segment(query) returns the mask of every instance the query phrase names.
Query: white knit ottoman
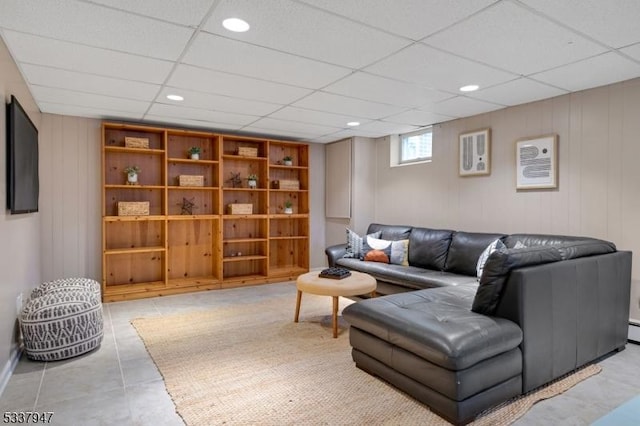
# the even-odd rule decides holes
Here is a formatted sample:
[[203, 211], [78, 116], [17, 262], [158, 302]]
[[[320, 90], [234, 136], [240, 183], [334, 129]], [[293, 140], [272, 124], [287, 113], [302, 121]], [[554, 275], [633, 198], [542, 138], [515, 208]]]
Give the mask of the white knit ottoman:
[[95, 280], [87, 278], [73, 277], [75, 278], [68, 278], [58, 279], [40, 284], [40, 285], [31, 292], [30, 299], [33, 299], [55, 290], [86, 290], [92, 293], [99, 299], [101, 299], [101, 291], [100, 284]]
[[30, 359], [42, 361], [60, 360], [80, 355], [96, 348], [100, 345], [103, 337], [103, 321], [99, 285], [96, 292], [96, 281], [84, 279], [68, 279], [43, 284], [32, 292], [32, 298], [25, 304], [20, 317], [20, 323], [24, 341], [25, 352]]

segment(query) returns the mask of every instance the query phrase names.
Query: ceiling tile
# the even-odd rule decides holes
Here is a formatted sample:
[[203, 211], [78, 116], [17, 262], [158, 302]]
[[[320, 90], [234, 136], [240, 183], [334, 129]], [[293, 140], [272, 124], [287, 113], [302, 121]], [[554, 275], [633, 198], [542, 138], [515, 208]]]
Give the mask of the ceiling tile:
[[[175, 25], [103, 7], [98, 5], [70, 0], [44, 1], [34, 0], [3, 0], [0, 16], [0, 27], [6, 28], [67, 41], [81, 41], [82, 44], [163, 59], [175, 60], [179, 57], [194, 30]], [[81, 40], [77, 39], [82, 34]]]
[[422, 127], [437, 123], [448, 121], [454, 119], [452, 116], [444, 115], [422, 110], [410, 110], [388, 117], [383, 121], [412, 125], [418, 127]]
[[206, 68], [298, 86], [317, 89], [351, 73], [350, 69], [327, 64], [322, 62], [316, 61], [231, 39], [205, 33], [200, 33], [183, 59], [183, 63], [195, 65]]
[[68, 105], [50, 102], [38, 102], [41, 112], [45, 113], [90, 118], [105, 119], [133, 120], [138, 121], [142, 120], [142, 113], [136, 113], [120, 111], [116, 110], [95, 108], [87, 106], [80, 106]]
[[160, 1], [103, 0], [92, 0], [93, 2], [135, 13], [179, 24], [193, 27], [197, 27], [201, 22], [213, 4], [215, 0], [182, 0]]
[[418, 126], [403, 124], [395, 123], [384, 121], [376, 120], [363, 124], [358, 127], [357, 131], [361, 131], [365, 132], [369, 134], [375, 134], [375, 137], [379, 137], [391, 134], [397, 134], [410, 132], [419, 129]]
[[302, 2], [336, 13], [357, 21], [415, 40], [423, 38], [452, 24], [457, 21], [466, 17], [495, 2], [497, 0], [470, 0], [453, 2], [449, 0], [394, 0], [391, 8], [389, 0], [354, 0], [346, 1], [324, 0], [302, 0]]
[[22, 64], [20, 67], [29, 84], [65, 89], [73, 91], [98, 94], [129, 99], [152, 101], [155, 97], [160, 89], [159, 85], [150, 84], [106, 77], [34, 65]]
[[425, 39], [425, 43], [480, 62], [492, 64], [502, 69], [519, 74], [526, 75], [555, 67], [601, 53], [606, 50], [603, 47], [541, 17], [514, 3], [508, 2], [500, 2], [478, 14], [435, 35]]
[[[195, 91], [191, 91], [184, 89], [179, 89], [168, 87], [162, 90], [156, 102], [182, 107], [205, 109], [258, 116], [266, 115], [281, 108], [283, 105], [235, 98], [228, 96], [218, 95]], [[184, 101], [177, 103], [166, 98], [168, 94], [177, 94], [184, 97]]]
[[206, 120], [186, 119], [162, 116], [151, 114], [147, 114], [144, 121], [151, 123], [161, 123], [165, 125], [173, 126], [177, 127], [184, 126], [191, 128], [198, 128], [210, 131], [222, 130], [231, 131], [238, 131], [243, 125], [231, 124], [225, 124], [217, 123]]
[[341, 140], [347, 138], [355, 137], [357, 136], [371, 138], [375, 138], [380, 137], [378, 132], [373, 132], [369, 133], [361, 129], [346, 129], [330, 134], [324, 136], [330, 138], [330, 142]]
[[392, 105], [366, 101], [322, 92], [315, 92], [309, 96], [293, 104], [293, 106], [321, 111], [368, 118], [371, 119], [377, 119], [398, 113], [405, 108]]
[[436, 102], [451, 97], [451, 95], [415, 85], [401, 82], [387, 78], [372, 75], [367, 73], [357, 72], [323, 89], [324, 91], [343, 95], [366, 100], [397, 105], [403, 107], [415, 107]]
[[186, 65], [179, 65], [168, 82], [169, 86], [230, 96], [247, 99], [253, 99], [258, 101], [288, 104], [312, 92], [311, 90], [226, 73], [204, 69]]
[[422, 44], [418, 43], [391, 56], [365, 69], [368, 72], [398, 79], [439, 90], [457, 93], [460, 87], [470, 84], [475, 84], [484, 87], [514, 79], [517, 75], [503, 71], [432, 48]]
[[10, 48], [12, 55], [17, 62], [44, 65], [51, 67], [136, 81], [160, 84], [166, 79], [172, 68], [172, 62], [154, 59], [66, 42], [10, 31], [3, 31], [2, 35]]
[[474, 99], [462, 96], [457, 96], [459, 97], [452, 98], [436, 104], [432, 112], [452, 117], [465, 117], [488, 112], [503, 108], [503, 106]]
[[188, 119], [206, 121], [217, 124], [246, 125], [253, 122], [260, 117], [249, 115], [214, 111], [202, 109], [183, 107], [164, 104], [154, 103], [149, 110], [148, 114], [151, 115], [166, 117], [174, 117], [180, 119]]
[[567, 93], [568, 92], [527, 78], [520, 78], [515, 80], [482, 90], [470, 93], [466, 96], [473, 98], [482, 100], [498, 104], [511, 106], [557, 96]]
[[68, 91], [70, 90], [31, 85], [30, 90], [37, 103], [46, 102], [81, 107], [119, 111], [130, 113], [143, 113], [149, 107], [149, 102], [143, 101], [120, 98], [109, 96]]
[[533, 75], [531, 78], [572, 91], [576, 91], [629, 79], [640, 75], [640, 64], [625, 58], [617, 53], [611, 52], [558, 68]]
[[619, 51], [629, 56], [638, 61], [640, 61], [640, 43], [638, 43], [633, 45], [626, 48], [620, 49]]
[[277, 130], [264, 128], [255, 126], [247, 126], [242, 128], [242, 132], [248, 132], [256, 135], [268, 137], [272, 137], [277, 139], [286, 138], [293, 138], [303, 140], [305, 140], [322, 136], [321, 134], [317, 134], [306, 132], [299, 132], [290, 130], [281, 132]]
[[335, 142], [342, 139], [332, 135], [326, 135], [317, 138], [313, 138], [308, 140], [308, 142], [314, 143], [325, 144]]
[[305, 123], [269, 118], [263, 118], [251, 124], [252, 127], [277, 131], [282, 134], [286, 134], [290, 131], [312, 135], [322, 135], [335, 132], [341, 129], [339, 128], [326, 126], [322, 126]]
[[605, 44], [616, 48], [640, 42], [640, 35], [638, 19], [640, 15], [640, 2], [633, 0], [564, 0], [560, 1], [554, 0], [520, 0], [525, 4], [542, 13], [549, 16], [567, 26], [577, 30]]
[[[209, 32], [298, 55], [352, 68], [359, 68], [380, 59], [410, 43], [408, 40], [359, 24], [327, 12], [288, 0], [257, 1], [253, 0], [222, 0], [205, 27]], [[244, 33], [232, 33], [221, 27], [221, 22], [228, 17], [239, 17], [245, 20], [251, 25], [251, 29]]]
[[369, 121], [369, 119], [354, 116], [329, 113], [287, 106], [269, 115], [269, 117], [279, 119], [314, 124], [340, 128], [344, 128], [348, 122], [355, 121], [363, 123]]

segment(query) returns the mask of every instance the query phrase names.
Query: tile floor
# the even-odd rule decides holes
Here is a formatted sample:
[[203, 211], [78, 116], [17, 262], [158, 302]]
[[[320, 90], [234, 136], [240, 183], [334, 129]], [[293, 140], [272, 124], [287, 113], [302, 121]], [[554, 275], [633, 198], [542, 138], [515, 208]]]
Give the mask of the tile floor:
[[[175, 413], [174, 405], [166, 391], [161, 377], [130, 322], [135, 317], [170, 314], [199, 309], [207, 309], [234, 303], [251, 303], [264, 298], [290, 297], [292, 302], [292, 315], [295, 303], [295, 285], [289, 282], [262, 286], [204, 292], [134, 301], [104, 304], [105, 336], [101, 347], [95, 352], [70, 360], [47, 363], [30, 361], [23, 356], [0, 399], [0, 411], [53, 411], [52, 425], [183, 425], [182, 419]], [[516, 425], [587, 425], [640, 393], [640, 345], [629, 344], [625, 350], [602, 361], [603, 371], [598, 375], [576, 386], [564, 394], [535, 405]]]

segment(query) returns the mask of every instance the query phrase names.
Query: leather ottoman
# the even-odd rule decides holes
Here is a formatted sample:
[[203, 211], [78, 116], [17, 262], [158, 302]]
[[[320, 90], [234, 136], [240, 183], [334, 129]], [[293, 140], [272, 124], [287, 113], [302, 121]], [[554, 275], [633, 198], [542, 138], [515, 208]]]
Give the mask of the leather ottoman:
[[476, 290], [475, 284], [453, 288], [438, 288], [398, 294], [362, 301], [343, 309], [343, 316], [350, 324], [350, 342], [353, 348], [352, 355], [358, 367], [389, 382], [427, 405], [434, 411], [455, 424], [463, 424], [472, 421], [480, 412], [522, 392], [522, 357], [519, 345], [523, 339], [521, 329], [510, 320], [473, 313], [470, 309]]

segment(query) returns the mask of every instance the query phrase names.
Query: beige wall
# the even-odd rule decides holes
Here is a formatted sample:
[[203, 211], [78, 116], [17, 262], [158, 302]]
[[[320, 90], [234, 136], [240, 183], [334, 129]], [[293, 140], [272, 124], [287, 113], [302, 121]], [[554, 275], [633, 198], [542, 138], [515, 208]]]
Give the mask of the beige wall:
[[[433, 162], [412, 166], [389, 168], [389, 138], [377, 140], [377, 174], [375, 216], [377, 221], [473, 231], [529, 232], [594, 236], [613, 241], [619, 249], [630, 250], [640, 256], [640, 165], [640, 78], [629, 81], [445, 123], [434, 128]], [[559, 189], [521, 193], [515, 190], [515, 141], [519, 138], [542, 135], [556, 132], [559, 136]], [[458, 133], [490, 126], [492, 133], [492, 171], [490, 177], [458, 177]], [[634, 286], [639, 287], [640, 270], [636, 259], [633, 270]]]
[[[36, 126], [41, 129], [41, 115], [4, 42], [0, 38], [0, 97], [2, 101], [0, 109], [0, 254], [0, 393], [9, 377], [13, 361], [15, 363], [18, 346], [18, 331], [16, 309], [16, 297], [22, 293], [26, 299], [31, 289], [40, 282], [40, 213], [12, 215], [6, 209], [6, 103], [10, 100], [11, 94], [15, 95]], [[43, 149], [44, 142], [41, 133], [39, 139], [39, 149]], [[43, 179], [41, 169], [40, 180]]]
[[324, 252], [326, 247], [325, 232], [325, 223], [324, 219], [325, 207], [325, 148], [323, 144], [310, 144], [310, 151], [309, 149], [310, 162], [309, 178], [310, 186], [310, 269], [322, 268], [326, 263], [326, 259]]
[[41, 253], [42, 261], [41, 265], [43, 281], [66, 277], [81, 276], [101, 281], [101, 134], [101, 124], [100, 120], [48, 114], [43, 114], [40, 138], [47, 143], [41, 148], [41, 224], [42, 230]]
[[[360, 234], [365, 234], [369, 224], [375, 221], [376, 175], [377, 175], [376, 162], [377, 154], [375, 148], [376, 144], [373, 139], [361, 137], [352, 137], [335, 143], [346, 143], [351, 142], [351, 191], [350, 195], [351, 213], [351, 218], [327, 218], [325, 232], [327, 245], [341, 244], [346, 242], [345, 228], [349, 228]], [[331, 164], [327, 164], [326, 175], [343, 175]], [[327, 198], [333, 193], [337, 188], [328, 188]], [[341, 185], [345, 183], [338, 180], [331, 183], [335, 185]], [[326, 256], [323, 261], [326, 265]]]

